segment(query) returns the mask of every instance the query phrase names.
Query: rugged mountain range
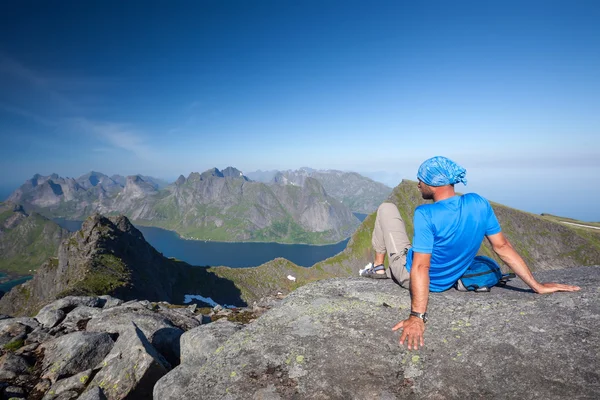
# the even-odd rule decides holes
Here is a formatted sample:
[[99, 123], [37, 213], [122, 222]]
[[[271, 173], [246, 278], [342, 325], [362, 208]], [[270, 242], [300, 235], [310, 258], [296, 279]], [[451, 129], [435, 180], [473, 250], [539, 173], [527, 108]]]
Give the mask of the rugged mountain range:
[[201, 173], [191, 173], [188, 177], [180, 176], [175, 183], [163, 188], [155, 181], [145, 179], [141, 175], [129, 176], [124, 181], [98, 173], [90, 173], [76, 179], [64, 178], [54, 175], [44, 177], [37, 175], [30, 179], [10, 196], [10, 200], [24, 205], [25, 209], [37, 211], [49, 217], [64, 217], [70, 219], [82, 219], [96, 212], [108, 215], [124, 214], [138, 224], [161, 227], [173, 230], [188, 238], [227, 241], [274, 241], [286, 243], [329, 243], [339, 241], [349, 236], [359, 224], [350, 211], [338, 201], [327, 194], [319, 182], [313, 179], [307, 180], [303, 186], [271, 186], [258, 182], [252, 182], [237, 169], [229, 167], [222, 171], [215, 168]]
[[383, 184], [376, 182], [357, 173], [353, 172], [344, 172], [336, 170], [316, 170], [304, 167], [298, 170], [276, 171], [258, 171], [248, 174], [249, 178], [259, 181], [272, 184], [302, 186], [307, 178], [311, 178], [315, 179], [321, 183], [327, 193], [341, 202], [354, 212], [368, 214], [376, 210], [379, 205], [388, 197], [392, 189]]
[[29, 275], [50, 257], [55, 255], [61, 240], [68, 236], [68, 232], [52, 221], [36, 213], [28, 213], [19, 205], [9, 202], [0, 203], [0, 271], [18, 275]]

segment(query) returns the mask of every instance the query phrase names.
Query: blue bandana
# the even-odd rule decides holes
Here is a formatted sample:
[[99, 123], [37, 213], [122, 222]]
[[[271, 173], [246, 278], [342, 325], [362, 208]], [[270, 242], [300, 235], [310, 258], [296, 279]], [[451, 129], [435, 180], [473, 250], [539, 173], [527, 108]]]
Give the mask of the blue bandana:
[[466, 176], [466, 169], [465, 169], [446, 157], [436, 156], [424, 161], [419, 168], [417, 178], [426, 184], [435, 187], [449, 185], [459, 183], [467, 184]]

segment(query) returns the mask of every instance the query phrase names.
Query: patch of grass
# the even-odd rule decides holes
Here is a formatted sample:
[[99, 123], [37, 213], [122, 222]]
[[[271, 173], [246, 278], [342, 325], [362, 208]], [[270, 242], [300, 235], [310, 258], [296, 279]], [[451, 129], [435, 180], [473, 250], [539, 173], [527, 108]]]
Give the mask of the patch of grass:
[[25, 342], [24, 343], [24, 339], [18, 339], [10, 342], [5, 345], [4, 345], [3, 349], [7, 351], [15, 351], [19, 349], [24, 346]]
[[130, 280], [130, 272], [122, 260], [115, 256], [110, 254], [101, 254], [94, 259], [92, 267], [85, 275], [84, 279], [76, 283], [69, 289], [62, 292], [57, 296], [58, 298], [70, 295], [100, 295], [109, 294], [120, 288], [127, 286]]

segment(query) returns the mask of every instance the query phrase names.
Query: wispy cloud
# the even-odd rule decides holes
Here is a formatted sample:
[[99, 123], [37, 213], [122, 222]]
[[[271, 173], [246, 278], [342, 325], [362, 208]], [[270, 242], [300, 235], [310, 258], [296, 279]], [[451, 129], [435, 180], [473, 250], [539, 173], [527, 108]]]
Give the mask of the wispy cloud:
[[23, 107], [12, 104], [11, 96], [1, 96], [6, 98], [0, 102], [0, 111], [26, 118], [44, 126], [79, 134], [83, 133], [100, 142], [94, 147], [93, 152], [105, 152], [117, 149], [128, 151], [140, 159], [146, 160], [153, 159], [155, 153], [148, 144], [147, 138], [130, 124], [107, 121], [99, 121], [88, 117], [78, 104], [81, 96], [73, 94], [79, 88], [97, 87], [103, 84], [101, 80], [76, 77], [67, 77], [40, 71], [26, 65], [10, 55], [0, 51], [0, 82], [17, 82], [17, 88], [22, 91], [30, 92], [31, 98], [34, 98], [55, 117], [50, 118], [43, 116], [27, 107]]
[[156, 154], [148, 144], [146, 138], [140, 133], [135, 130], [131, 125], [107, 122], [94, 121], [84, 118], [69, 119], [69, 125], [73, 128], [88, 134], [115, 148], [125, 150], [132, 153], [141, 159], [147, 160], [151, 160], [155, 158]]
[[53, 107], [57, 107], [68, 112], [75, 112], [78, 108], [75, 103], [60, 92], [60, 87], [54, 82], [46, 77], [46, 75], [10, 56], [4, 52], [0, 52], [0, 78], [7, 79], [11, 81], [17, 81], [25, 84], [27, 90], [32, 90], [36, 93], [37, 97], [47, 101]]
[[38, 114], [22, 108], [0, 103], [0, 111], [2, 111], [28, 119], [32, 120], [42, 125], [50, 127], [54, 127], [58, 126], [58, 122], [49, 118], [44, 117]]

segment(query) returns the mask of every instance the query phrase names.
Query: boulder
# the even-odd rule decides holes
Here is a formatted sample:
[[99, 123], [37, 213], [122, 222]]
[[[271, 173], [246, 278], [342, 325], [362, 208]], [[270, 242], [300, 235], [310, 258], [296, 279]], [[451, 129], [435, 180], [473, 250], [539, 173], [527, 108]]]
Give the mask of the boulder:
[[94, 307], [83, 306], [79, 306], [74, 309], [68, 313], [60, 325], [64, 329], [72, 331], [77, 330], [83, 330], [79, 328], [83, 328], [82, 324], [86, 324], [88, 320], [92, 318], [92, 317], [101, 313], [102, 309]]
[[194, 365], [200, 367], [205, 361], [211, 355], [232, 335], [242, 329], [243, 325], [231, 322], [225, 319], [220, 319], [212, 323], [200, 326], [186, 332], [182, 335], [180, 340], [181, 348], [181, 362], [187, 364]]
[[163, 306], [159, 306], [158, 313], [164, 316], [168, 320], [175, 326], [185, 331], [198, 327], [202, 323], [196, 317], [196, 315], [190, 310], [186, 308], [174, 308], [176, 309], [168, 308]]
[[35, 329], [30, 333], [28, 335], [25, 342], [27, 344], [37, 343], [41, 343], [51, 339], [52, 337], [48, 332], [48, 330], [41, 327], [39, 327]]
[[398, 344], [400, 333], [390, 330], [397, 323], [410, 313], [410, 294], [389, 280], [373, 280], [358, 278], [324, 280], [301, 287], [292, 293], [279, 305], [231, 336], [214, 351], [186, 382], [186, 386], [170, 392], [157, 384], [154, 400], [181, 399], [246, 399], [250, 398], [297, 399], [506, 398], [542, 399], [600, 398], [600, 379], [597, 356], [600, 351], [600, 267], [585, 267], [567, 270], [548, 271], [537, 275], [541, 281], [559, 281], [581, 286], [581, 292], [536, 295], [519, 280], [513, 280], [506, 288], [496, 287], [489, 293], [458, 292], [454, 290], [430, 294], [428, 310], [430, 317], [425, 335], [425, 348], [412, 351]]
[[11, 381], [15, 379], [21, 375], [28, 374], [30, 369], [32, 366], [24, 357], [16, 355], [11, 352], [7, 352], [4, 356], [0, 357], [0, 382], [6, 382]]
[[123, 300], [113, 297], [109, 295], [103, 295], [98, 297], [104, 301], [103, 309], [107, 309], [118, 306], [122, 304], [123, 304]]
[[142, 331], [144, 335], [157, 350], [173, 365], [179, 364], [180, 352], [180, 347], [179, 340], [183, 331], [175, 326], [162, 315], [158, 312], [149, 310], [138, 302], [131, 302], [128, 304], [108, 309], [93, 317], [88, 323], [86, 329], [89, 332], [97, 332], [122, 333], [130, 330], [132, 321]]
[[10, 324], [5, 324], [0, 330], [0, 348], [10, 344], [16, 340], [24, 340], [25, 339], [28, 328], [27, 326], [17, 322]]
[[27, 344], [15, 351], [14, 354], [21, 356], [30, 357], [36, 358], [34, 354], [34, 353], [37, 349], [39, 347], [39, 343], [34, 343], [30, 344]]
[[[197, 367], [191, 364], [181, 364], [162, 377], [155, 385], [153, 391], [153, 399], [184, 398], [183, 395], [189, 385], [191, 380], [197, 373]], [[196, 398], [202, 398], [199, 392]]]
[[60, 396], [67, 392], [75, 393], [77, 395], [82, 392], [85, 388], [90, 379], [92, 372], [92, 368], [84, 371], [67, 378], [59, 380], [47, 391], [42, 400], [54, 400]]
[[35, 318], [41, 323], [44, 328], [52, 328], [59, 324], [64, 318], [66, 314], [63, 310], [59, 309], [51, 309], [45, 310], [43, 309]]
[[180, 340], [181, 348], [181, 364], [168, 373], [157, 382], [154, 389], [154, 399], [171, 398], [175, 398], [185, 389], [197, 370], [206, 360], [211, 355], [233, 334], [243, 328], [243, 325], [231, 322], [225, 319], [220, 319], [215, 322], [197, 327], [186, 332], [182, 335]]
[[129, 329], [123, 330], [111, 352], [105, 358], [100, 365], [102, 367], [95, 376], [88, 386], [91, 391], [95, 386], [101, 388], [108, 400], [129, 398], [134, 399], [147, 399], [151, 398], [154, 384], [168, 372], [168, 365], [163, 358], [149, 342], [141, 330], [131, 323]]
[[36, 329], [39, 325], [40, 325], [38, 321], [33, 318], [25, 317], [21, 317], [17, 318], [7, 318], [0, 320], [0, 330], [2, 330], [5, 326], [16, 323], [19, 323], [28, 327], [32, 330]]
[[66, 391], [55, 397], [54, 400], [75, 400], [80, 395], [75, 391]]
[[95, 387], [91, 387], [81, 395], [78, 399], [79, 400], [107, 400], [107, 399], [103, 391], [97, 386], [93, 386]]
[[79, 306], [96, 307], [100, 307], [105, 301], [97, 297], [79, 296], [67, 296], [51, 303], [42, 308], [38, 313], [35, 318], [38, 321], [46, 328], [51, 328], [57, 325], [65, 316], [69, 312]]
[[114, 342], [110, 334], [104, 332], [100, 333], [92, 332], [74, 332], [44, 343], [40, 346], [44, 351], [44, 357], [42, 365], [43, 372], [42, 377], [49, 379], [54, 382], [62, 378], [73, 375], [94, 367], [109, 353], [114, 345]]

